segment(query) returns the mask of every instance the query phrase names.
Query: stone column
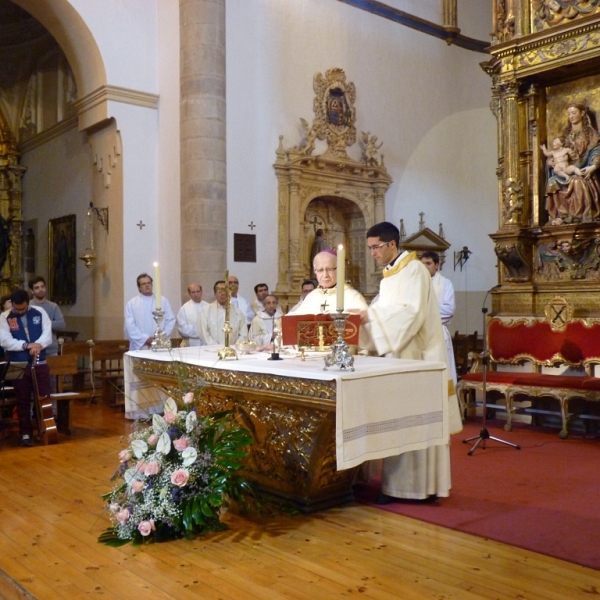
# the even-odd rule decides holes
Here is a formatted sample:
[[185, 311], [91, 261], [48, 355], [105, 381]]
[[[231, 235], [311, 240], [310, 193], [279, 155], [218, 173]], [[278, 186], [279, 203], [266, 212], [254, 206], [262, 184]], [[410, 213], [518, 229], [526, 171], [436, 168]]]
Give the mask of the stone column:
[[200, 283], [207, 292], [207, 301], [212, 297], [212, 287], [215, 281], [223, 278], [227, 257], [226, 141], [225, 14], [225, 0], [180, 0], [181, 179], [181, 247], [182, 267], [181, 271], [182, 297], [191, 280]]

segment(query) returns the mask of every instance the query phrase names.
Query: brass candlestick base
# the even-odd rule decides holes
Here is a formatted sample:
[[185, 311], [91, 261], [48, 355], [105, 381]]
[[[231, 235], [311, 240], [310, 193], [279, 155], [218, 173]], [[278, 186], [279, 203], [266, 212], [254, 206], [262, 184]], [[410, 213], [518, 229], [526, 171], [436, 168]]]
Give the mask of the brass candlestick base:
[[165, 312], [160, 309], [157, 309], [152, 312], [156, 327], [154, 334], [154, 338], [151, 344], [151, 351], [171, 350], [171, 342], [166, 335], [161, 326]]
[[325, 365], [324, 370], [331, 366], [336, 365], [341, 369], [347, 369], [354, 372], [353, 364], [354, 360], [348, 349], [348, 344], [343, 340], [346, 323], [349, 313], [344, 313], [342, 309], [337, 309], [337, 314], [333, 315], [334, 322], [334, 326], [338, 334], [338, 338], [331, 346], [331, 353], [324, 358]]
[[232, 331], [229, 320], [229, 316], [230, 315], [226, 314], [226, 320], [223, 329], [225, 340], [225, 347], [218, 351], [218, 355], [221, 360], [229, 359], [232, 358], [236, 360], [238, 359], [237, 353], [234, 349], [230, 347], [230, 335]]

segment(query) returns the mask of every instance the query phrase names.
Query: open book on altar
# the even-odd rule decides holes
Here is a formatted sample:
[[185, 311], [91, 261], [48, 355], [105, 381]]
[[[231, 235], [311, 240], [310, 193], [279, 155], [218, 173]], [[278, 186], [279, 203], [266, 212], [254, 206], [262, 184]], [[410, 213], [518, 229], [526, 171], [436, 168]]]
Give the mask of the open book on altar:
[[[282, 345], [294, 345], [300, 347], [309, 347], [330, 346], [338, 337], [333, 318], [330, 314], [283, 315], [282, 320]], [[349, 345], [357, 345], [359, 337], [360, 315], [351, 313], [347, 319], [344, 334], [344, 341]]]

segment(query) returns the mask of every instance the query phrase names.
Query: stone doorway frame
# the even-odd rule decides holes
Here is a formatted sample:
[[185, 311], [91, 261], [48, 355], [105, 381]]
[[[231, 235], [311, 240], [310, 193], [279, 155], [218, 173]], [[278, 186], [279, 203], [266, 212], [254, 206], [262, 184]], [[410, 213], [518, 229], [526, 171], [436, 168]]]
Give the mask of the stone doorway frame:
[[[385, 220], [385, 193], [393, 181], [383, 164], [374, 165], [356, 161], [348, 157], [334, 157], [327, 153], [318, 156], [308, 155], [295, 147], [287, 150], [283, 148], [283, 136], [280, 136], [280, 143], [276, 152], [277, 158], [274, 166], [278, 182], [278, 279], [275, 293], [279, 296], [281, 306], [291, 306], [298, 301], [301, 283], [310, 271], [309, 258], [310, 251], [307, 232], [313, 224], [305, 221], [306, 209], [314, 199], [325, 197], [330, 201], [339, 198], [354, 203], [362, 214], [365, 225], [365, 233], [373, 224]], [[366, 259], [365, 288], [360, 290], [367, 298], [372, 297], [378, 292], [379, 277], [374, 261]]]

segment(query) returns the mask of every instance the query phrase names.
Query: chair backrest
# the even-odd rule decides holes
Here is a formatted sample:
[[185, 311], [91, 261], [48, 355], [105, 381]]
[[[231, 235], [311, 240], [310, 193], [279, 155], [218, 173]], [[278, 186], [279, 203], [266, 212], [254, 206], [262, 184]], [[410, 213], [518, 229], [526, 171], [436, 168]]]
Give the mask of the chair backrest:
[[50, 370], [50, 375], [56, 377], [57, 385], [57, 391], [61, 394], [64, 390], [64, 375], [76, 375], [78, 372], [78, 356], [75, 354], [68, 354], [66, 355], [50, 355], [46, 357], [47, 364]]
[[550, 366], [561, 363], [576, 367], [600, 358], [600, 323], [595, 322], [590, 324], [580, 320], [569, 321], [562, 331], [553, 330], [549, 321], [536, 320], [532, 322], [521, 320], [507, 323], [495, 318], [488, 324], [488, 337], [490, 354], [493, 361], [504, 363], [516, 363], [521, 360], [529, 360], [541, 365]]

